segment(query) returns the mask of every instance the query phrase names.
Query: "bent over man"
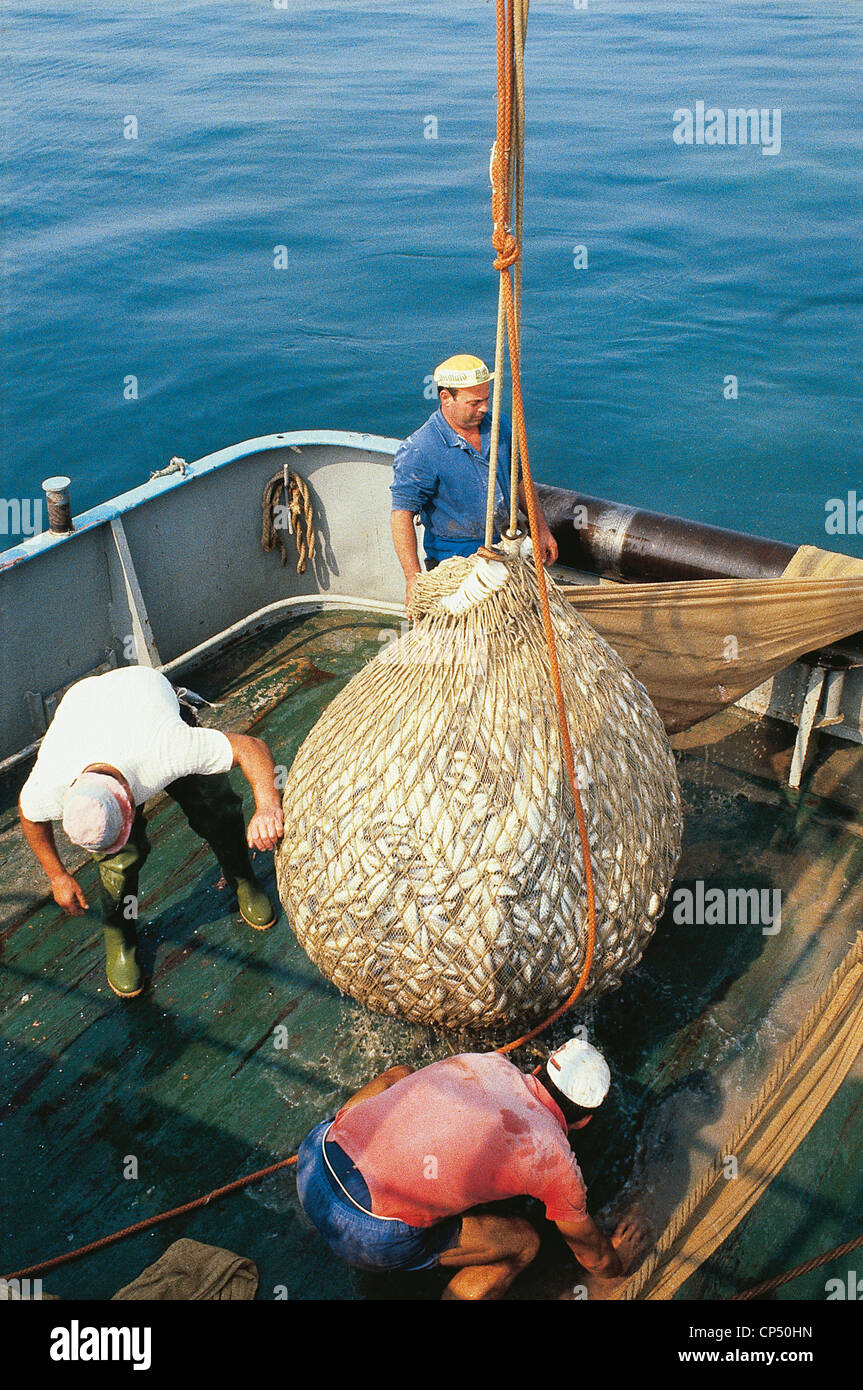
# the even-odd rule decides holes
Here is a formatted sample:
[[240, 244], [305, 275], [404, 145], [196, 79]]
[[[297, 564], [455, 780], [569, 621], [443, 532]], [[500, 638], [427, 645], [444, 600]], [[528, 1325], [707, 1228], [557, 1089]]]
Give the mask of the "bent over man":
[[567, 1136], [585, 1125], [607, 1093], [611, 1075], [602, 1054], [578, 1037], [554, 1051], [539, 1076], [527, 1076], [500, 1054], [462, 1054], [414, 1071], [404, 1065], [389, 1069], [358, 1092], [334, 1117], [313, 1128], [299, 1149], [297, 1175], [300, 1203], [334, 1253], [356, 1268], [374, 1271], [415, 1271], [438, 1267], [456, 1270], [442, 1297], [457, 1300], [498, 1300], [537, 1253], [540, 1238], [528, 1220], [482, 1209], [487, 1204], [522, 1195], [538, 1198], [583, 1267], [602, 1279], [627, 1273], [644, 1236], [637, 1224], [624, 1220], [609, 1239], [587, 1213], [585, 1184]]
[[[143, 988], [134, 911], [128, 912], [128, 901], [137, 897], [139, 871], [151, 849], [146, 835], [145, 802], [164, 789], [180, 806], [193, 830], [210, 844], [229, 885], [236, 890], [240, 914], [249, 925], [260, 931], [274, 925], [276, 915], [251, 866], [248, 849], [274, 849], [283, 831], [281, 800], [275, 785], [274, 763], [266, 744], [258, 738], [195, 727], [195, 717], [184, 718], [176, 691], [162, 674], [149, 668], [127, 667], [80, 680], [66, 692], [44, 737], [36, 763], [20, 794], [19, 813], [25, 836], [48, 879], [55, 901], [72, 915], [80, 915], [89, 907], [83, 891], [58, 854], [51, 821], [61, 820], [69, 840], [89, 851], [99, 867], [108, 984], [119, 997], [134, 998]], [[232, 789], [226, 772], [238, 764], [252, 789], [256, 806], [246, 834], [241, 799]]]

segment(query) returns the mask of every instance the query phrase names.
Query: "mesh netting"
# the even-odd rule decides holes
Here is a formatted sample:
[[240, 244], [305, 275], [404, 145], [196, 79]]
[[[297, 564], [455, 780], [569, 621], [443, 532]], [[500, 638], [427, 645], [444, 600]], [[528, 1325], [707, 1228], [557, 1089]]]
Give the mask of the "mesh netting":
[[[280, 896], [297, 937], [314, 963], [341, 989], [378, 1011], [449, 1028], [505, 1025], [542, 1018], [571, 994], [584, 961], [587, 921], [583, 860], [572, 793], [560, 746], [560, 735], [533, 564], [510, 556], [495, 562], [475, 556], [450, 560], [416, 582], [410, 610], [415, 625], [356, 675], [327, 708], [297, 753], [284, 793], [285, 834], [276, 860]], [[594, 964], [583, 998], [619, 984], [623, 972], [639, 960], [667, 896], [680, 847], [681, 809], [675, 766], [663, 726], [645, 691], [602, 638], [571, 610], [550, 581], [549, 596], [595, 878], [597, 930]]]

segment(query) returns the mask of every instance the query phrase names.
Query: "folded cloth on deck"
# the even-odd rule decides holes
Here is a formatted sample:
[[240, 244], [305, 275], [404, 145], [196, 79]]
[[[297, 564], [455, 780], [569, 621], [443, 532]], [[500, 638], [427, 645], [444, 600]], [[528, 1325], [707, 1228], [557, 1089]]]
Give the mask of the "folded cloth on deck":
[[146, 1268], [138, 1277], [115, 1294], [112, 1301], [192, 1301], [215, 1300], [250, 1301], [254, 1299], [258, 1288], [258, 1272], [256, 1266], [248, 1259], [221, 1248], [188, 1239], [181, 1239], [172, 1244], [156, 1262]]

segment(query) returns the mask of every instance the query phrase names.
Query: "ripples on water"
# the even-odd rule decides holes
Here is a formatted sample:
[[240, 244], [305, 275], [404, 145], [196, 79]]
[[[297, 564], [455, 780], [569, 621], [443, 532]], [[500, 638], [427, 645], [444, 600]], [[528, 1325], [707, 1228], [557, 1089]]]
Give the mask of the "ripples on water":
[[[428, 415], [423, 382], [437, 361], [459, 348], [492, 355], [497, 279], [491, 270], [487, 170], [494, 116], [494, 8], [477, 0], [321, 4], [292, 0], [283, 11], [264, 0], [158, 5], [6, 3], [4, 43], [11, 94], [7, 170], [4, 495], [31, 493], [48, 473], [69, 472], [78, 511], [143, 480], [176, 452], [190, 459], [245, 438], [285, 429], [343, 428], [401, 437]], [[565, 0], [533, 0], [529, 29], [524, 371], [534, 467], [542, 479], [703, 520], [863, 554], [863, 539], [824, 535], [825, 501], [859, 482], [859, 159], [853, 109], [859, 100], [859, 8], [851, 3], [597, 3], [580, 12]], [[706, 105], [782, 108], [781, 149], [678, 146], [672, 139], [674, 109]], [[273, 246], [288, 246], [288, 270], [273, 269]], [[739, 377], [739, 400], [722, 398], [726, 375]], [[139, 400], [122, 399], [126, 376], [138, 377]], [[123, 139], [123, 118], [137, 116], [139, 139]], [[575, 245], [588, 246], [588, 269], [573, 269]], [[438, 139], [422, 138], [426, 116], [437, 116]]]

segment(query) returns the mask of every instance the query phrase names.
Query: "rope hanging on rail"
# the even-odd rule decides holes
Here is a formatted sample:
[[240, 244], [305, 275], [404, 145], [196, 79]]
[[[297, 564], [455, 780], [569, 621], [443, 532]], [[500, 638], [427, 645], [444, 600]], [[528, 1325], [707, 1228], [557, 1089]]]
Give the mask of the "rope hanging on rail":
[[285, 537], [286, 533], [294, 535], [297, 549], [296, 573], [303, 574], [315, 553], [316, 539], [313, 504], [307, 482], [296, 472], [283, 469], [273, 475], [266, 485], [262, 502], [262, 547], [267, 553], [278, 547], [282, 566], [287, 565], [288, 551]]

